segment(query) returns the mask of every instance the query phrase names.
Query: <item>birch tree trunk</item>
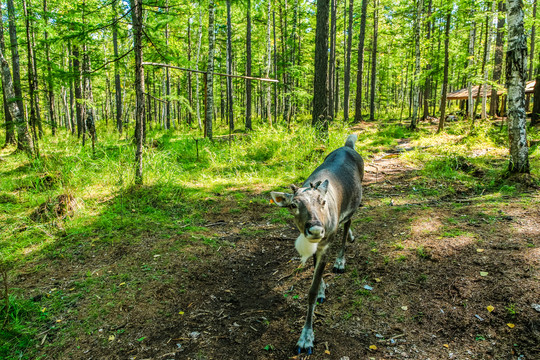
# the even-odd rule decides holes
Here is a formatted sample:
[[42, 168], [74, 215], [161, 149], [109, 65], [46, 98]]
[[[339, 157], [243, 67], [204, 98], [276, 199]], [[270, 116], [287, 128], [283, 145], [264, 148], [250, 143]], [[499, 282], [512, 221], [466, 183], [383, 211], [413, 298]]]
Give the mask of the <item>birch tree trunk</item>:
[[506, 68], [506, 83], [508, 95], [507, 99], [508, 117], [508, 128], [510, 155], [509, 170], [512, 173], [530, 173], [526, 129], [525, 90], [525, 84], [527, 73], [526, 56], [527, 58], [527, 48], [526, 37], [524, 33], [524, 23], [523, 0], [507, 0], [508, 42]]
[[209, 0], [209, 13], [208, 36], [208, 40], [209, 42], [207, 70], [205, 82], [206, 88], [206, 92], [205, 127], [205, 136], [212, 140], [213, 135], [212, 132], [212, 123], [214, 108], [213, 85], [214, 59], [214, 48], [215, 40], [214, 23], [215, 11], [214, 0]]

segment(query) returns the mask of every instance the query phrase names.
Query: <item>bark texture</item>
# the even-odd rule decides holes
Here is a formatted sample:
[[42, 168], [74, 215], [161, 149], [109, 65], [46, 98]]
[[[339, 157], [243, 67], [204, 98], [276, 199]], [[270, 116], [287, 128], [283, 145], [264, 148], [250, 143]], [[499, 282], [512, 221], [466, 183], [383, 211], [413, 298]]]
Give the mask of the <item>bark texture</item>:
[[329, 7], [329, 0], [317, 0], [316, 30], [315, 39], [315, 65], [313, 102], [312, 125], [326, 131], [328, 127], [327, 119], [328, 113], [328, 89], [327, 78], [328, 56], [328, 29]]
[[367, 10], [368, 0], [362, 0], [361, 20], [360, 27], [359, 41], [358, 48], [358, 63], [356, 96], [355, 109], [355, 122], [359, 122], [363, 120], [362, 117], [362, 85], [363, 71], [364, 53], [365, 31], [366, 26]]
[[526, 133], [525, 88], [525, 84], [527, 73], [526, 61], [527, 55], [527, 48], [526, 37], [524, 33], [524, 25], [523, 0], [507, 0], [508, 16], [508, 41], [506, 75], [508, 117], [508, 130], [510, 154], [509, 171], [512, 173], [530, 173], [529, 167], [528, 148]]

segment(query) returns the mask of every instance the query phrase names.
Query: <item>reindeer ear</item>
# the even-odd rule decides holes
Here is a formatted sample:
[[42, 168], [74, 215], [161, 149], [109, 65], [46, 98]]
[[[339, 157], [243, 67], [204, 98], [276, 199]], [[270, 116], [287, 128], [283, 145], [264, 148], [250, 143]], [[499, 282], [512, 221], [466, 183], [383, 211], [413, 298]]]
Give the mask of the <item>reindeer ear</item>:
[[286, 193], [280, 192], [271, 192], [271, 195], [274, 202], [277, 205], [281, 207], [288, 207], [291, 203], [294, 195]]
[[320, 180], [317, 184], [317, 185], [316, 189], [320, 191], [323, 196], [326, 195], [328, 188], [328, 186], [329, 182], [327, 178], [325, 181], [321, 183]]
[[290, 187], [294, 194], [298, 191], [299, 188], [295, 185], [293, 184], [291, 184]]

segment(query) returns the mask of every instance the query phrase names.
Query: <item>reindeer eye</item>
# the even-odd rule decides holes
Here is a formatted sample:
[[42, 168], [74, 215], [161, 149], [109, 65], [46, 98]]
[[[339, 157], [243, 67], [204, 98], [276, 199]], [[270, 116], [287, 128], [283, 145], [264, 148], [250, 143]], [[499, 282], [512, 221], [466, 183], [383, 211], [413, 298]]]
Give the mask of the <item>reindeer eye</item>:
[[299, 207], [298, 206], [296, 203], [291, 203], [290, 207], [291, 209], [295, 209]]

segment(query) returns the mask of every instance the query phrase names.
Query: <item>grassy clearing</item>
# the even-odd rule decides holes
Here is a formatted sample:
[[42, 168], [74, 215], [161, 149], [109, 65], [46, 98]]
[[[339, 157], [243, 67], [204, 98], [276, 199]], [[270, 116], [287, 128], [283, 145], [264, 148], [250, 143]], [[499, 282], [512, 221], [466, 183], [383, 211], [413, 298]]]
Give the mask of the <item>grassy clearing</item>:
[[[123, 262], [120, 270], [109, 274], [110, 264], [97, 272], [84, 266], [96, 249], [136, 246], [144, 236], [157, 238], [153, 254], [160, 256], [164, 247], [181, 253], [184, 248], [197, 244], [215, 250], [228, 244], [219, 242], [205, 223], [205, 213], [241, 213], [246, 207], [246, 202], [265, 203], [267, 191], [302, 182], [331, 150], [343, 145], [349, 129], [337, 124], [331, 128], [327, 140], [307, 125], [291, 128], [261, 126], [248, 136], [241, 136], [232, 141], [195, 141], [197, 134], [172, 131], [166, 133], [150, 132], [144, 155], [145, 186], [133, 187], [133, 169], [134, 149], [128, 142], [102, 130], [95, 155], [69, 136], [47, 137], [40, 143], [42, 158], [29, 161], [23, 154], [13, 154], [11, 149], [1, 149], [0, 178], [0, 253], [2, 262], [12, 267], [11, 275], [46, 272], [41, 260], [68, 259], [82, 263], [81, 274], [68, 293], [49, 287], [40, 306], [17, 288], [10, 288], [8, 323], [0, 332], [0, 358], [33, 358], [36, 344], [43, 340], [43, 330], [53, 328], [58, 335], [55, 347], [82, 332], [96, 333], [100, 322], [116, 304], [115, 294], [119, 292], [135, 297], [142, 288], [171, 280], [166, 270], [167, 257], [158, 266], [154, 259], [143, 259], [140, 266]], [[451, 219], [438, 230], [441, 237], [450, 238], [466, 235], [458, 226], [463, 222], [492, 221], [501, 215], [494, 210], [503, 207], [505, 196], [519, 196], [520, 185], [506, 181], [504, 176], [507, 157], [505, 131], [485, 125], [469, 135], [467, 124], [453, 123], [447, 133], [435, 135], [426, 126], [415, 133], [398, 124], [382, 123], [362, 129], [356, 148], [368, 161], [406, 141], [410, 148], [399, 155], [400, 159], [418, 168], [417, 175], [409, 185], [397, 185], [395, 189], [414, 199], [464, 193], [481, 197], [488, 205], [485, 210], [468, 219]], [[407, 261], [409, 252], [422, 259], [431, 257], [428, 249], [419, 244], [405, 250], [405, 238], [400, 235], [391, 244], [396, 250], [408, 251], [384, 259], [385, 263]], [[64, 326], [62, 315], [77, 312], [75, 304], [83, 302], [91, 311], [87, 319]], [[268, 222], [286, 224], [291, 221], [287, 210], [274, 207], [269, 214], [261, 214]], [[533, 179], [537, 184], [540, 173], [540, 149], [534, 145], [530, 156]], [[370, 297], [362, 288], [366, 280], [357, 280], [359, 290], [353, 306], [358, 307]], [[224, 210], [222, 196], [231, 196], [237, 205]], [[247, 226], [240, 233], [256, 236], [261, 233], [259, 229]], [[61, 203], [60, 196], [76, 199], [75, 205]], [[529, 138], [537, 141], [540, 137], [537, 131], [531, 129]], [[363, 223], [374, 222], [372, 217], [365, 217], [354, 220]], [[371, 256], [377, 257], [379, 250], [373, 243]], [[396, 206], [394, 213], [406, 212], [408, 208]], [[6, 312], [5, 305], [0, 305], [0, 315]], [[531, 200], [523, 196], [524, 207]], [[202, 261], [191, 256], [187, 261]], [[99, 296], [99, 302], [87, 294]]]

